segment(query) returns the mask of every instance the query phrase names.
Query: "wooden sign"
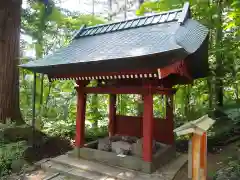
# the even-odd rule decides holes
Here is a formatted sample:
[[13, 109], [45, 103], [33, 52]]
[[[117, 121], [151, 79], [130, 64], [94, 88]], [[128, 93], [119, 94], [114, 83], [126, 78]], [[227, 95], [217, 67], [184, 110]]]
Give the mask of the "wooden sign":
[[194, 121], [189, 122], [174, 130], [177, 136], [185, 135], [188, 134], [192, 134], [192, 138], [189, 142], [188, 159], [188, 178], [192, 178], [192, 180], [206, 180], [207, 176], [207, 131], [215, 122], [216, 121], [208, 117], [208, 115], [206, 115]]

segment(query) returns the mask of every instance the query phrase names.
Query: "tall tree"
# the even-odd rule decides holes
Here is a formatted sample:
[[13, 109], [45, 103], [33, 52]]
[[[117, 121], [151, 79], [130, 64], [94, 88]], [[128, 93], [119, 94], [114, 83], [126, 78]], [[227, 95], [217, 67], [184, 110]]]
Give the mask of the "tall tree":
[[217, 2], [216, 0], [217, 11], [216, 36], [216, 46], [218, 50], [216, 52], [216, 71], [215, 69], [216, 77], [215, 89], [216, 91], [216, 104], [219, 106], [223, 106], [223, 82], [222, 78], [223, 78], [222, 72], [223, 62], [223, 54], [221, 49], [222, 49], [223, 31], [222, 15], [223, 11], [223, 2], [222, 0], [218, 0]]
[[[7, 1], [1, 1], [0, 4], [0, 122], [5, 123], [7, 119], [15, 122], [19, 124], [25, 123], [24, 122], [21, 115], [19, 104], [19, 70], [17, 66], [19, 62], [20, 54], [20, 34], [21, 14], [21, 10], [22, 0], [9, 0]], [[43, 2], [44, 2], [48, 14], [51, 10], [50, 6], [47, 6], [50, 4], [48, 0], [37, 0]]]
[[139, 8], [141, 7], [141, 6], [144, 2], [144, 0], [138, 0]]
[[0, 122], [5, 123], [7, 119], [14, 121], [19, 124], [23, 122], [20, 111], [19, 104], [19, 74], [17, 66], [19, 62], [20, 32], [21, 3], [21, 0], [5, 0], [0, 2]]

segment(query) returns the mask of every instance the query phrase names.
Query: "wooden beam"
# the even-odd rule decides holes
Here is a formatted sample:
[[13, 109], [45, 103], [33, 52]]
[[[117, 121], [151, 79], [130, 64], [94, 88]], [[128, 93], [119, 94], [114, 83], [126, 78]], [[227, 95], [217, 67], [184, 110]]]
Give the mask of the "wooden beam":
[[[140, 87], [84, 87], [83, 89], [84, 93], [91, 94], [148, 94], [149, 90], [148, 88]], [[151, 93], [154, 94], [160, 94], [169, 95], [177, 93], [175, 89], [167, 88], [152, 87], [151, 89]]]

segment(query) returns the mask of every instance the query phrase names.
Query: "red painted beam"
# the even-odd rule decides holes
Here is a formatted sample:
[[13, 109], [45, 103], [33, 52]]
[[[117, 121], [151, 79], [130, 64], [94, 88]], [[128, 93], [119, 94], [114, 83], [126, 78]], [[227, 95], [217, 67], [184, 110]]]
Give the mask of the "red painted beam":
[[185, 77], [190, 80], [194, 80], [193, 79], [190, 74], [188, 68], [188, 67], [185, 60], [179, 60], [181, 61], [176, 61], [176, 62], [168, 66], [161, 68], [158, 69], [158, 73], [159, 79], [161, 79], [165, 78], [171, 74], [175, 74]]
[[[140, 87], [84, 87], [83, 89], [84, 93], [91, 94], [147, 94], [149, 91], [149, 89], [148, 88]], [[151, 90], [150, 90], [152, 94], [166, 94], [164, 95], [174, 94], [176, 93], [176, 89], [168, 88], [152, 87]]]

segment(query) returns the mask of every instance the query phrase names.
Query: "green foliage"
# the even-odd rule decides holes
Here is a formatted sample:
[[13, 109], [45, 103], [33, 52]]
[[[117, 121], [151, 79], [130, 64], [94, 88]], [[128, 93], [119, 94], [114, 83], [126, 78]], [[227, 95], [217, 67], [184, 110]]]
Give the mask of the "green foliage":
[[231, 3], [230, 7], [231, 9], [228, 13], [228, 17], [230, 21], [227, 24], [225, 28], [228, 29], [232, 29], [234, 30], [234, 34], [239, 36], [240, 34], [240, 28], [239, 30], [240, 22], [240, 18], [239, 20], [240, 14], [240, 1], [238, 0], [234, 0], [230, 1]]
[[[28, 8], [22, 10], [22, 28], [24, 33], [33, 39], [32, 44], [26, 43], [25, 48], [28, 49], [34, 49], [35, 51], [36, 58], [41, 58], [50, 53], [56, 49], [69, 43], [75, 30], [77, 30], [83, 25], [94, 25], [104, 22], [100, 18], [68, 11], [64, 9], [56, 7], [53, 2], [51, 13], [46, 16], [46, 9], [44, 5], [38, 1], [30, 1]], [[65, 135], [67, 134], [72, 136], [73, 130], [75, 124], [74, 120], [76, 111], [75, 109], [76, 100], [74, 86], [73, 82], [57, 82], [49, 83], [47, 78], [42, 76], [37, 76], [36, 109], [37, 116], [36, 121], [36, 125], [38, 129], [44, 128], [50, 133], [57, 129], [52, 129], [50, 125], [54, 124], [56, 120], [60, 120], [56, 123], [56, 127], [60, 128], [66, 126], [67, 131], [61, 130], [58, 134]], [[20, 92], [21, 96], [20, 103], [22, 112], [27, 122], [30, 121], [32, 114], [29, 104], [31, 104], [31, 96], [32, 90], [33, 74], [25, 70], [21, 69], [20, 74], [20, 86], [21, 84]], [[23, 61], [26, 62], [26, 57]], [[67, 125], [63, 125], [65, 122]]]
[[86, 134], [85, 138], [87, 142], [93, 141], [98, 139], [101, 138], [108, 136], [108, 128], [105, 126], [98, 128], [92, 128], [86, 129], [85, 135]]
[[19, 141], [21, 142], [6, 144], [1, 144], [0, 142], [0, 177], [1, 177], [10, 173], [11, 171], [11, 166], [13, 162], [13, 161], [22, 159], [23, 153], [26, 148], [26, 142], [24, 141]]
[[238, 159], [229, 161], [227, 165], [219, 170], [218, 170], [213, 179], [216, 180], [226, 180], [224, 179], [233, 180], [238, 180], [240, 177], [240, 160], [236, 157]]
[[[174, 98], [175, 126], [179, 126], [185, 122], [195, 119], [209, 112], [216, 108], [215, 84], [218, 79], [223, 80], [224, 96], [224, 105], [233, 104], [239, 101], [239, 97], [238, 93], [240, 76], [239, 71], [240, 48], [239, 39], [239, 3], [237, 0], [223, 1], [221, 12], [219, 12], [219, 6], [218, 1], [212, 1], [190, 0], [191, 8], [191, 13], [194, 19], [199, 20], [210, 29], [209, 40], [209, 55], [210, 77], [197, 80], [190, 85], [180, 86], [175, 86], [178, 90]], [[52, 13], [46, 17], [44, 15], [44, 8], [42, 4], [34, 2], [28, 8], [23, 10], [22, 17], [22, 31], [34, 40], [30, 43], [25, 43], [22, 49], [34, 49], [37, 59], [49, 54], [57, 49], [68, 44], [75, 30], [79, 29], [83, 24], [92, 25], [103, 23], [103, 19], [90, 15], [82, 15], [76, 12], [71, 12], [53, 5]], [[42, 81], [42, 76], [37, 77], [36, 111], [37, 115], [37, 126], [48, 134], [74, 138], [75, 130], [76, 108], [76, 93], [74, 87], [74, 83], [70, 81], [56, 81], [49, 83], [47, 77], [43, 77], [43, 89], [41, 89]], [[94, 139], [99, 136], [106, 134], [106, 129], [108, 121], [108, 95], [88, 95], [87, 100], [86, 119], [87, 139]], [[20, 69], [20, 100], [21, 110], [26, 121], [30, 123], [32, 115], [31, 107], [32, 85], [33, 78], [32, 74], [26, 70]], [[117, 97], [117, 113], [124, 115], [135, 116], [142, 114], [142, 102], [141, 97], [134, 95], [121, 95]], [[137, 14], [142, 15], [147, 12], [160, 12], [175, 8], [181, 8], [183, 4], [187, 0], [162, 0], [160, 1], [145, 1], [137, 12]], [[166, 117], [165, 98], [160, 96], [154, 96], [154, 117]], [[221, 60], [221, 74], [217, 75], [215, 70], [219, 62], [217, 57], [218, 53], [224, 55]], [[222, 29], [223, 36], [217, 42], [216, 31]], [[22, 62], [27, 62], [29, 58], [22, 58]], [[90, 86], [96, 86], [96, 82], [92, 81]], [[95, 127], [101, 127], [100, 129]]]
[[[193, 86], [185, 86], [178, 87], [178, 91], [175, 99], [176, 105], [175, 113], [181, 119], [193, 119], [203, 114], [208, 110], [214, 109], [218, 103], [219, 98], [218, 95], [218, 89], [222, 88], [224, 92], [223, 100], [225, 104], [233, 103], [238, 101], [239, 61], [240, 57], [239, 52], [240, 43], [239, 38], [239, 18], [237, 18], [239, 14], [239, 1], [235, 0], [227, 1], [212, 1], [190, 0], [191, 9], [191, 13], [194, 19], [197, 19], [208, 27], [210, 31], [209, 36], [209, 56], [210, 76], [205, 79], [195, 81]], [[148, 12], [160, 12], [175, 8], [181, 8], [186, 0], [161, 0], [156, 1], [145, 1], [137, 12], [138, 16]], [[221, 80], [223, 85], [218, 84]]]

